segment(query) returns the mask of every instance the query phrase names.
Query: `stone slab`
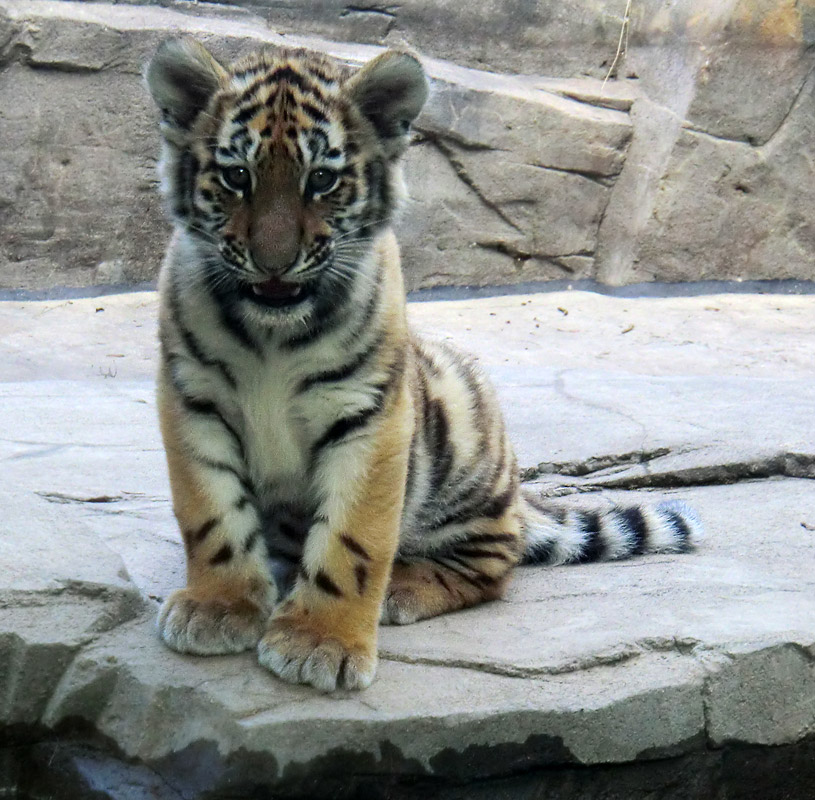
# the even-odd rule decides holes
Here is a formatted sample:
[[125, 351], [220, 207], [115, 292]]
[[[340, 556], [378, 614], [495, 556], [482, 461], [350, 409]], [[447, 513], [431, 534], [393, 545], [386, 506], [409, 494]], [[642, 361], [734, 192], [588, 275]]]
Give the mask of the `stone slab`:
[[[158, 643], [153, 623], [158, 602], [183, 581], [183, 551], [172, 519], [153, 399], [155, 293], [148, 292], [81, 299], [0, 303], [0, 457], [5, 465], [0, 528], [0, 730], [44, 743], [26, 758], [69, 763], [72, 779], [100, 790], [123, 781], [167, 797], [243, 796], [263, 785], [293, 796], [356, 797], [421, 780], [449, 788], [533, 770], [659, 763], [661, 759], [704, 759], [733, 747], [805, 747], [815, 733], [815, 427], [810, 296], [740, 295], [650, 298], [614, 298], [569, 291], [410, 304], [414, 325], [478, 353], [482, 366], [496, 378], [524, 467], [541, 491], [577, 505], [648, 499], [650, 491], [691, 501], [704, 520], [708, 536], [697, 552], [681, 556], [652, 556], [615, 564], [520, 569], [505, 601], [405, 627], [381, 630], [379, 675], [369, 691], [328, 696], [277, 682], [250, 655], [198, 659], [174, 654]], [[756, 472], [770, 455], [802, 457], [787, 471]], [[695, 797], [706, 797], [718, 763], [701, 771]], [[85, 751], [89, 731], [98, 744]]]

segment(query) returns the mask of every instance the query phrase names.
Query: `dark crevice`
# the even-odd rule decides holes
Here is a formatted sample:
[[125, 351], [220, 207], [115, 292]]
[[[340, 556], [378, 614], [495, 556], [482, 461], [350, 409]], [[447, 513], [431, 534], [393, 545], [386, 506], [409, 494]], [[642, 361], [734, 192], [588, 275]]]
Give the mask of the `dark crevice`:
[[562, 462], [541, 462], [537, 466], [520, 469], [521, 481], [530, 481], [545, 475], [555, 474], [569, 476], [580, 477], [613, 467], [625, 465], [643, 464], [672, 453], [670, 448], [665, 447], [647, 451], [640, 451], [621, 454], [610, 454], [591, 457], [586, 460]]
[[391, 19], [395, 19], [397, 15], [393, 9], [398, 9], [399, 6], [369, 6], [347, 5], [340, 14], [340, 17], [345, 17], [355, 13], [380, 15]]
[[448, 161], [460, 180], [475, 193], [481, 202], [505, 223], [522, 234], [523, 230], [510, 219], [496, 203], [491, 200], [484, 194], [471, 177], [464, 166], [455, 156], [453, 149], [443, 141], [441, 137], [427, 136], [427, 141], [439, 151]]
[[[681, 469], [663, 469], [649, 473], [646, 466], [653, 460], [669, 454], [670, 450], [666, 448], [647, 453], [599, 457], [577, 462], [545, 463], [521, 470], [522, 481], [530, 481], [546, 475], [560, 475], [573, 477], [594, 476], [602, 479], [602, 483], [580, 484], [579, 491], [606, 489], [673, 489], [735, 484], [741, 482], [778, 478], [815, 479], [815, 455], [796, 453], [784, 453], [758, 460], [689, 467]], [[596, 476], [597, 472], [617, 466], [633, 466], [644, 465], [647, 471], [634, 474], [624, 474], [617, 477]]]
[[584, 257], [593, 258], [595, 254], [591, 251], [581, 251], [563, 254], [547, 254], [528, 251], [506, 242], [498, 241], [475, 242], [479, 248], [493, 251], [509, 257], [521, 264], [531, 260], [549, 263], [567, 273], [574, 274], [574, 268], [559, 260], [571, 257]]
[[586, 170], [582, 170], [574, 168], [557, 167], [550, 165], [537, 163], [530, 165], [537, 168], [563, 174], [575, 175], [586, 179], [606, 188], [613, 186], [620, 172], [608, 175], [602, 173]]
[[788, 453], [752, 462], [738, 462], [729, 464], [705, 466], [632, 476], [622, 476], [603, 481], [603, 488], [637, 489], [646, 488], [670, 489], [700, 486], [728, 485], [741, 482], [775, 478], [792, 478], [815, 479], [815, 455]]
[[615, 111], [622, 113], [628, 114], [634, 102], [634, 98], [626, 98], [610, 96], [594, 96], [590, 97], [575, 92], [571, 92], [567, 90], [555, 90], [543, 89], [545, 91], [551, 91], [557, 95], [581, 104], [597, 108]]
[[506, 148], [499, 148], [486, 143], [470, 140], [453, 131], [449, 130], [440, 131], [426, 128], [419, 124], [412, 127], [419, 136], [418, 141], [428, 141], [435, 144], [441, 141], [453, 143], [462, 150], [476, 152], [490, 151], [495, 152], [509, 152]]

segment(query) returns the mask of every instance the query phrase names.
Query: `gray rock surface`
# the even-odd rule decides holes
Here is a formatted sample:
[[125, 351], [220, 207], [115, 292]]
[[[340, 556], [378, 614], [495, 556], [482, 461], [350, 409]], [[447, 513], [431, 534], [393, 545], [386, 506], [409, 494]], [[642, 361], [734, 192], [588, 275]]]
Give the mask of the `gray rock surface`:
[[[439, 797], [643, 797], [660, 785], [666, 798], [796, 797], [808, 785], [815, 721], [815, 483], [812, 297], [741, 295], [622, 299], [577, 291], [410, 304], [415, 326], [475, 351], [498, 385], [527, 480], [566, 503], [594, 504], [668, 496], [689, 500], [706, 522], [707, 539], [696, 553], [574, 567], [520, 569], [505, 601], [406, 627], [381, 630], [379, 675], [369, 691], [328, 696], [280, 683], [258, 666], [252, 656], [202, 658], [179, 656], [158, 643], [153, 624], [158, 601], [184, 581], [183, 551], [171, 514], [153, 398], [155, 294], [140, 293], [83, 299], [0, 303], [0, 393], [3, 410], [0, 545], [0, 740], [17, 745], [0, 763], [0, 777], [52, 797], [120, 796], [124, 785], [139, 798], [242, 797], [261, 784], [290, 797], [421, 797], [433, 786]], [[538, 778], [505, 777], [546, 769], [545, 796]]]
[[160, 39], [183, 32], [200, 37], [225, 58], [258, 46], [304, 45], [358, 64], [378, 51], [374, 45], [409, 43], [421, 50], [435, 87], [407, 160], [410, 194], [400, 227], [410, 286], [509, 284], [533, 280], [593, 278], [612, 285], [654, 280], [811, 278], [815, 239], [806, 212], [813, 196], [815, 152], [812, 66], [815, 61], [815, 9], [785, 0], [683, 0], [668, 5], [651, 0], [631, 4], [628, 27], [621, 29], [626, 1], [503, 3], [412, 0], [400, 4], [251, 2], [242, 6], [207, 3], [118, 4], [41, 0], [0, 0], [0, 137], [6, 146], [0, 169], [0, 289], [132, 283], [155, 278], [168, 233], [156, 191], [155, 160], [158, 149], [153, 112], [140, 81], [141, 67]]

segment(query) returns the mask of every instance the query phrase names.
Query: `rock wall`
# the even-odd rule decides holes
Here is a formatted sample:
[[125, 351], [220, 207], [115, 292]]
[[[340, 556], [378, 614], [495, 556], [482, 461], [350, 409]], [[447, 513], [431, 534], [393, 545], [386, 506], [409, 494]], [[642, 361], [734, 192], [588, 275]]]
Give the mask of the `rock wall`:
[[422, 52], [435, 86], [407, 160], [410, 199], [399, 225], [409, 286], [502, 284], [533, 280], [592, 278], [611, 284], [653, 280], [812, 278], [815, 236], [809, 213], [815, 199], [815, 114], [812, 77], [815, 6], [814, 0], [727, 0], [631, 1], [629, 25], [622, 27], [626, 0], [407, 1], [400, 4], [292, 3], [252, 0], [251, 8], [173, 1], [168, 6], [24, 0], [0, 1], [0, 288], [39, 288], [143, 281], [155, 277], [168, 232], [156, 191], [155, 162], [158, 146], [153, 110], [141, 84], [141, 66], [162, 37], [184, 31], [204, 38], [212, 49], [228, 58], [256, 45], [301, 44], [359, 63], [377, 52], [373, 45], [408, 43]]

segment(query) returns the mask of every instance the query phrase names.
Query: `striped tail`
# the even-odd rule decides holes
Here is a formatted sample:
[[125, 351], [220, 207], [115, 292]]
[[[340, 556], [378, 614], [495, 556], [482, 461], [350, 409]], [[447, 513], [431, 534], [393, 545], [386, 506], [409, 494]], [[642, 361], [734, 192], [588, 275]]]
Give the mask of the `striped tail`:
[[702, 524], [696, 512], [687, 504], [678, 500], [663, 501], [653, 505], [620, 506], [598, 511], [585, 511], [547, 503], [525, 491], [523, 498], [524, 528], [526, 543], [521, 563], [554, 565], [620, 559], [648, 553], [680, 553], [692, 549], [703, 536]]

